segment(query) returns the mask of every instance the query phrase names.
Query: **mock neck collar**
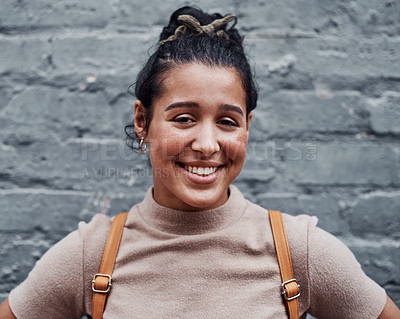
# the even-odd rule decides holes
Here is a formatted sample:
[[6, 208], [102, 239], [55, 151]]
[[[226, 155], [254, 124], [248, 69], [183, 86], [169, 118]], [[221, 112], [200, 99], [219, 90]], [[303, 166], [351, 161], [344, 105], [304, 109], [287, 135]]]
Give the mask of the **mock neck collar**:
[[186, 211], [178, 210], [162, 206], [154, 200], [152, 192], [153, 187], [148, 188], [144, 200], [138, 206], [138, 211], [147, 224], [158, 230], [169, 233], [180, 235], [191, 235], [207, 233], [217, 231], [229, 227], [239, 220], [246, 208], [247, 202], [236, 186], [229, 185], [229, 196], [226, 202], [220, 206], [212, 209], [197, 211]]

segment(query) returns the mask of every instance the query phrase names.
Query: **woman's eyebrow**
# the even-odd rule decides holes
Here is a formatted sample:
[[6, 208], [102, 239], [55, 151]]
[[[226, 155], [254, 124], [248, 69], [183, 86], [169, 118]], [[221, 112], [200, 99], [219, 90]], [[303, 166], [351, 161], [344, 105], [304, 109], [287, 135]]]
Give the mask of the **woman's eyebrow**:
[[172, 110], [176, 108], [183, 107], [199, 107], [198, 103], [194, 102], [177, 102], [169, 105], [165, 110], [166, 111]]
[[[199, 106], [199, 104], [195, 102], [177, 102], [169, 105], [165, 110], [165, 111], [169, 111], [180, 107], [194, 107], [198, 108]], [[239, 107], [234, 105], [226, 104], [220, 104], [218, 108], [219, 111], [233, 111], [238, 113], [242, 116], [244, 115], [242, 109]]]
[[242, 109], [240, 107], [233, 105], [227, 104], [223, 104], [219, 106], [219, 110], [222, 111], [233, 111], [238, 113], [242, 116], [244, 115]]

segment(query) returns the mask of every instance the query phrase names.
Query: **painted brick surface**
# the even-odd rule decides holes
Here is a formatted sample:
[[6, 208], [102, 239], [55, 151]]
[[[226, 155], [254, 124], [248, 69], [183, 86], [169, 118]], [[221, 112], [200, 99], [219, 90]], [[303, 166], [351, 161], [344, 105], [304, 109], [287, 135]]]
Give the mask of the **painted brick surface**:
[[[211, 12], [234, 13], [239, 17], [238, 27], [245, 36], [246, 49], [257, 76], [260, 98], [253, 117], [245, 167], [235, 183], [249, 199], [266, 208], [277, 209], [293, 214], [317, 215], [321, 227], [341, 238], [355, 254], [366, 273], [384, 287], [395, 302], [400, 306], [400, 199], [400, 2], [396, 0], [341, 1], [301, 0], [266, 1], [202, 0], [197, 5]], [[189, 1], [153, 0], [26, 1], [6, 0], [1, 3], [0, 19], [0, 301], [6, 298], [9, 291], [24, 279], [39, 257], [55, 243], [78, 226], [79, 220], [88, 221], [96, 212], [114, 215], [140, 201], [152, 183], [148, 158], [133, 152], [124, 146], [124, 125], [132, 119], [133, 99], [127, 92], [157, 39], [171, 12]]]

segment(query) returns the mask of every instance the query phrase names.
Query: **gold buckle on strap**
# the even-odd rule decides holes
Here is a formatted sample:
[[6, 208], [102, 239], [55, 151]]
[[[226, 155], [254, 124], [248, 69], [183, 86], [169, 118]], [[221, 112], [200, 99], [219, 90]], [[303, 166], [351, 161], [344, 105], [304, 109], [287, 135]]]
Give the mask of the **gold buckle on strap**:
[[[98, 273], [94, 275], [92, 282], [92, 290], [93, 292], [102, 293], [107, 293], [109, 292], [111, 287], [111, 283], [112, 277], [110, 276], [111, 275]], [[97, 277], [107, 277], [109, 280], [107, 285], [107, 289], [105, 290], [103, 290], [95, 289], [95, 284]]]
[[[281, 292], [284, 297], [287, 301], [290, 301], [295, 299], [299, 297], [300, 295], [300, 286], [295, 278], [294, 278], [292, 279], [291, 279], [282, 283], [281, 286]], [[285, 284], [286, 285], [292, 282], [295, 282], [297, 284], [298, 288], [298, 294], [292, 297], [288, 297], [286, 290]]]

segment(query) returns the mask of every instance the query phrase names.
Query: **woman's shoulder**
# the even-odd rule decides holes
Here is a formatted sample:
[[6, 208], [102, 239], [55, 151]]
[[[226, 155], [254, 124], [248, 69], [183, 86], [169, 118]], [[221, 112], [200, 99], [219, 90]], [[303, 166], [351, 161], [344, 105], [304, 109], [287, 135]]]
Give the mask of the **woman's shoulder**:
[[112, 221], [112, 217], [107, 216], [102, 214], [95, 214], [89, 222], [80, 222], [78, 228], [79, 235], [81, 242], [82, 247], [83, 261], [85, 265], [85, 273], [92, 273], [98, 270], [100, 263], [103, 251], [106, 243], [109, 231], [111, 227]]
[[[91, 276], [98, 271], [105, 243], [111, 223], [111, 219], [103, 215], [95, 215], [90, 222], [80, 222], [78, 228], [69, 234], [48, 250], [36, 264], [24, 282], [11, 291], [9, 298], [11, 307], [18, 317], [43, 318], [67, 318], [76, 317], [85, 312], [85, 306], [82, 302], [90, 287], [83, 284], [91, 280]], [[36, 309], [36, 314], [32, 314], [29, 309]], [[64, 287], [60, 290], [54, 291], [54, 287]], [[65, 273], [70, 280], [65, 280]], [[27, 308], [28, 303], [31, 307]]]
[[[288, 236], [293, 235], [300, 235], [300, 233], [303, 235], [315, 229], [319, 219], [315, 216], [304, 214], [291, 214], [281, 211], [285, 229], [288, 234]], [[268, 211], [271, 209], [268, 207], [263, 207], [247, 199], [247, 210], [251, 213], [254, 218], [264, 218], [268, 217]], [[277, 210], [276, 208], [271, 210]]]
[[92, 217], [90, 221], [86, 222], [87, 221], [81, 221], [78, 225], [78, 232], [80, 236], [83, 240], [85, 244], [91, 242], [91, 239], [95, 238], [98, 243], [99, 238], [100, 239], [104, 237], [106, 238], [112, 222], [112, 218], [107, 216], [103, 214], [97, 214]]
[[[307, 269], [304, 267], [307, 265], [308, 251], [310, 248], [310, 236], [314, 235], [317, 228], [318, 218], [314, 216], [303, 214], [294, 215], [282, 212], [282, 217], [287, 238], [293, 261], [293, 263], [298, 265], [297, 269], [301, 269], [301, 271], [307, 273]], [[248, 203], [247, 208], [249, 212], [255, 219], [269, 224], [268, 215], [269, 209], [262, 207], [259, 205], [247, 200]]]
[[[365, 274], [351, 251], [340, 239], [317, 226], [318, 221], [317, 217], [304, 214], [294, 215], [282, 213], [283, 220], [291, 255], [295, 277], [301, 285], [300, 311], [308, 311], [317, 317], [332, 318], [376, 318], [384, 306], [386, 299], [385, 291]], [[268, 215], [266, 209], [249, 201], [249, 207], [256, 216]]]
[[103, 214], [94, 214], [90, 220], [91, 221], [83, 221], [79, 222], [78, 226], [78, 230], [81, 232], [85, 232], [90, 231], [100, 232], [102, 231], [110, 228], [112, 221], [112, 217], [107, 216]]
[[[314, 234], [317, 227], [318, 217], [305, 214], [298, 214], [298, 215], [282, 212], [282, 217], [290, 248], [291, 250], [295, 250], [295, 254], [300, 254], [298, 255], [303, 256], [305, 251], [308, 249], [309, 239], [310, 235]], [[251, 218], [257, 222], [269, 223], [268, 216], [269, 207], [262, 207], [256, 203], [253, 202], [246, 199], [247, 203], [246, 208], [247, 206], [247, 218]]]
[[303, 284], [301, 290], [306, 302], [302, 305], [308, 308], [311, 313], [317, 317], [336, 318], [377, 318], [385, 303], [386, 297], [384, 290], [366, 275], [350, 249], [337, 237], [317, 226], [318, 219], [314, 216], [302, 215], [293, 216], [288, 214], [282, 214], [291, 252], [295, 277], [298, 276]]

